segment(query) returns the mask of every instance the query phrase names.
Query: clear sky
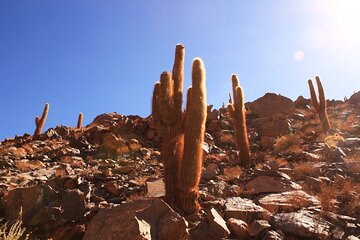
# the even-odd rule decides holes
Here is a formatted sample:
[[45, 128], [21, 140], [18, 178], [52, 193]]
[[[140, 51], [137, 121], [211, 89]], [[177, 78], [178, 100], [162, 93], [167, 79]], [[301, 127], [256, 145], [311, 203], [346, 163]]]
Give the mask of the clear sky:
[[231, 86], [230, 75], [237, 72], [245, 92], [245, 101], [253, 101], [268, 92], [280, 93], [293, 99], [300, 95], [309, 97], [307, 79], [320, 75], [328, 99], [342, 99], [360, 88], [360, 0], [354, 0], [197, 0], [109, 0], [105, 1], [85, 0], [63, 0], [59, 1], [39, 0], [2, 0], [0, 4], [0, 90], [1, 98], [0, 139], [33, 132], [35, 128], [35, 115], [41, 115], [45, 103], [50, 102], [49, 114], [44, 130], [57, 125], [75, 126], [79, 112], [84, 112], [84, 124], [88, 124], [99, 114], [109, 112], [146, 116], [150, 114], [153, 85], [158, 79], [161, 72], [172, 68], [175, 45], [180, 42], [186, 46], [185, 75], [185, 89], [190, 85], [192, 59], [198, 56], [203, 59], [207, 74], [208, 104], [212, 104], [217, 108], [227, 101]]

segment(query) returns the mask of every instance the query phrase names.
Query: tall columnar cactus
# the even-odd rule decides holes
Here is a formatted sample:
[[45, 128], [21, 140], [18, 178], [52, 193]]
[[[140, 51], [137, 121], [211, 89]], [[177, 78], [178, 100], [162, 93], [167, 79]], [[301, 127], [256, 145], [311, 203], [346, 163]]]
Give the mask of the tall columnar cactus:
[[240, 165], [245, 167], [246, 166], [251, 166], [250, 151], [248, 137], [247, 133], [246, 118], [246, 113], [244, 105], [244, 100], [243, 91], [239, 84], [237, 76], [234, 73], [232, 76], [233, 100], [234, 103], [230, 102], [227, 108], [233, 123], [234, 133], [235, 131], [236, 146], [240, 153]]
[[36, 125], [36, 129], [34, 133], [34, 137], [36, 138], [38, 136], [42, 133], [42, 130], [46, 120], [48, 113], [49, 108], [49, 104], [47, 103], [46, 102], [45, 107], [41, 118], [38, 116], [36, 116], [35, 121]]
[[161, 73], [160, 82], [155, 83], [152, 104], [152, 115], [154, 124], [158, 132], [162, 137], [162, 155], [165, 171], [165, 182], [166, 200], [171, 206], [181, 208], [187, 215], [196, 212], [200, 209], [198, 202], [198, 186], [201, 178], [202, 158], [202, 144], [204, 139], [207, 110], [205, 80], [205, 71], [201, 59], [194, 59], [192, 69], [192, 85], [187, 92], [187, 102], [185, 112], [182, 111], [182, 106], [184, 55], [184, 47], [181, 45], [176, 45], [175, 60], [172, 75], [168, 72]]
[[83, 118], [83, 113], [80, 112], [78, 118], [77, 127], [78, 129], [82, 128]]
[[318, 87], [319, 101], [318, 101], [314, 88], [312, 81], [309, 78], [308, 83], [310, 91], [311, 99], [312, 104], [319, 116], [321, 123], [322, 127], [325, 131], [331, 128], [330, 122], [327, 113], [327, 105], [323, 87], [319, 77], [317, 75], [316, 78], [316, 82]]

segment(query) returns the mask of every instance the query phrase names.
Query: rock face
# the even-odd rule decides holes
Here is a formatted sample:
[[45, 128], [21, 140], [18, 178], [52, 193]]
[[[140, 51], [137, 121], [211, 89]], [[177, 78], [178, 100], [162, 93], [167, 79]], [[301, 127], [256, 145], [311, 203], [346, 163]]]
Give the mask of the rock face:
[[279, 213], [274, 216], [272, 225], [281, 230], [285, 233], [291, 233], [291, 234], [301, 238], [324, 239], [329, 236], [329, 232], [330, 230], [331, 224], [324, 219], [312, 212], [307, 210], [301, 210], [297, 212], [287, 213]]
[[251, 111], [254, 114], [260, 117], [272, 117], [279, 114], [286, 115], [290, 115], [294, 112], [295, 108], [295, 106], [292, 100], [286, 97], [272, 93], [266, 93], [264, 96], [258, 99], [253, 102], [248, 103], [247, 106]]
[[249, 234], [248, 225], [247, 223], [241, 220], [233, 218], [229, 218], [227, 221], [227, 224], [232, 233], [239, 239], [241, 240], [245, 240], [249, 238]]
[[294, 190], [298, 190], [302, 187], [289, 179], [284, 177], [260, 176], [256, 178], [247, 183], [245, 187], [248, 192], [253, 194], [266, 193], [277, 193], [289, 191]]
[[209, 228], [212, 236], [216, 236], [216, 238], [227, 238], [230, 233], [225, 221], [213, 207], [208, 213], [207, 217], [209, 224]]
[[143, 200], [125, 204], [113, 208], [101, 210], [92, 220], [89, 224], [83, 240], [95, 240], [99, 239], [106, 240], [120, 239], [135, 240], [145, 239], [149, 240], [154, 239], [164, 240], [169, 239], [178, 239], [183, 240], [188, 239], [189, 235], [187, 229], [187, 225], [186, 221], [170, 208], [166, 203], [161, 200]]
[[225, 215], [227, 219], [232, 218], [239, 219], [244, 221], [247, 223], [251, 223], [253, 220], [258, 219], [264, 219], [269, 220], [271, 215], [270, 212], [260, 206], [255, 204], [252, 200], [239, 197], [234, 197], [226, 200], [225, 207]]

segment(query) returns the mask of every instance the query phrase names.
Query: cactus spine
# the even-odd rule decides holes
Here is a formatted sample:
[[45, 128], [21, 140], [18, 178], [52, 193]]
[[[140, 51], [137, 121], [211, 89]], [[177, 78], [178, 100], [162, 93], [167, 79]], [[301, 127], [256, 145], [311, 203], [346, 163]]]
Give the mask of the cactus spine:
[[319, 77], [317, 75], [316, 78], [316, 82], [318, 87], [319, 101], [318, 101], [314, 88], [313, 84], [310, 78], [308, 81], [309, 88], [310, 90], [311, 100], [312, 104], [319, 116], [321, 123], [322, 127], [325, 131], [330, 129], [331, 127], [329, 119], [327, 113], [327, 105], [323, 87]]
[[83, 118], [83, 113], [80, 112], [78, 117], [77, 126], [78, 129], [82, 128]]
[[187, 104], [184, 113], [182, 110], [182, 104], [184, 56], [184, 47], [180, 44], [176, 46], [175, 59], [172, 75], [168, 72], [161, 73], [160, 82], [155, 83], [152, 102], [152, 116], [154, 124], [158, 132], [162, 137], [162, 155], [165, 171], [165, 182], [166, 200], [171, 206], [181, 208], [185, 213], [190, 214], [196, 212], [200, 209], [198, 202], [198, 187], [201, 175], [202, 159], [202, 145], [204, 138], [206, 117], [207, 113], [205, 81], [205, 71], [201, 59], [194, 59], [192, 73], [192, 85], [187, 92]]
[[48, 113], [49, 108], [49, 104], [47, 103], [46, 102], [43, 112], [41, 119], [39, 116], [36, 116], [35, 121], [36, 125], [36, 129], [34, 133], [34, 137], [35, 137], [39, 136], [42, 132], [43, 127], [45, 123]]
[[248, 137], [247, 133], [246, 118], [246, 113], [244, 105], [244, 100], [243, 91], [241, 87], [239, 86], [239, 82], [237, 76], [233, 73], [232, 77], [233, 99], [234, 103], [230, 102], [227, 107], [229, 113], [233, 123], [234, 133], [235, 131], [236, 146], [240, 153], [240, 165], [245, 167], [246, 166], [251, 166], [250, 151]]

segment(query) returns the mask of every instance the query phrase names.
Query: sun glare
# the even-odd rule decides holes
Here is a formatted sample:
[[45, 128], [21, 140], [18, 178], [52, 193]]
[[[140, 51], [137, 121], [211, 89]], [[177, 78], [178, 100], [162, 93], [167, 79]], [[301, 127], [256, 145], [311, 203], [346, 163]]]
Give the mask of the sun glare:
[[304, 57], [304, 55], [305, 55], [303, 51], [299, 50], [300, 51], [296, 51], [294, 55], [294, 59], [297, 61], [301, 61]]
[[360, 0], [321, 0], [317, 3], [316, 7], [325, 18], [326, 18], [327, 26], [323, 31], [324, 31], [326, 42], [329, 47], [342, 48], [351, 48], [357, 46], [360, 39], [360, 16], [359, 12], [360, 8]]

